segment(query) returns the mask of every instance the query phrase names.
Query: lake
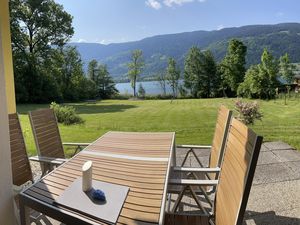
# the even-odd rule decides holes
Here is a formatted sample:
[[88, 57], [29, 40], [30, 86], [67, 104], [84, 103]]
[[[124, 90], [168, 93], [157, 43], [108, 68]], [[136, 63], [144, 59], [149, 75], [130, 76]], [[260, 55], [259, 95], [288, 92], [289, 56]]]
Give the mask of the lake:
[[[136, 89], [137, 93], [138, 91], [139, 86], [141, 83], [146, 92], [146, 95], [154, 95], [163, 94], [163, 91], [158, 81], [145, 81], [143, 82], [137, 82], [136, 87], [137, 87]], [[118, 89], [120, 94], [133, 94], [133, 90], [130, 83], [117, 83], [116, 86], [117, 90]], [[166, 90], [167, 94], [171, 94], [172, 93], [170, 85], [166, 84]], [[181, 80], [180, 79], [179, 84], [181, 84], [184, 82]]]

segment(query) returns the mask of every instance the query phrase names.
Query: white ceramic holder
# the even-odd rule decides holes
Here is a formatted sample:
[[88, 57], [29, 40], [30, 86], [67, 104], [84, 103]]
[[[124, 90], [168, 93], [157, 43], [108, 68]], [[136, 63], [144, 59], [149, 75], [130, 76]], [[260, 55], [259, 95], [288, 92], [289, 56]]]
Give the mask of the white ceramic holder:
[[82, 190], [85, 192], [90, 191], [92, 188], [92, 161], [88, 161], [84, 163], [82, 167]]

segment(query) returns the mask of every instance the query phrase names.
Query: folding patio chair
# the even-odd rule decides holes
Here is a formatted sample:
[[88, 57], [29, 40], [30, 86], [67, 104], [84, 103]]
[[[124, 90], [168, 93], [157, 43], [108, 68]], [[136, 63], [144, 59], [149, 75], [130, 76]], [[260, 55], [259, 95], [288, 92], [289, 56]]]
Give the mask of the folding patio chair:
[[[254, 175], [259, 154], [263, 138], [255, 134], [254, 132], [241, 122], [234, 118], [232, 118], [230, 126], [228, 136], [225, 147], [223, 160], [220, 173], [219, 180], [206, 180], [170, 179], [169, 184], [176, 185], [180, 185], [184, 187], [184, 191], [179, 195], [176, 201], [171, 213], [167, 213], [165, 220], [166, 225], [186, 224], [193, 225], [191, 224], [206, 225], [210, 224], [221, 225], [241, 225], [242, 223]], [[216, 186], [215, 202], [214, 206], [213, 213], [209, 213], [203, 206], [194, 192], [194, 185], [209, 186]], [[187, 191], [192, 194], [198, 206], [204, 213], [200, 215], [176, 214], [176, 208], [181, 201], [184, 194]]]
[[[23, 135], [18, 116], [15, 112], [14, 114], [9, 114], [9, 125], [10, 137], [11, 159], [12, 170], [13, 184], [13, 188], [16, 201], [15, 202], [16, 207], [18, 202], [17, 200], [18, 195], [22, 190], [33, 183], [33, 178], [31, 169], [27, 153]], [[48, 219], [43, 215], [35, 211], [31, 211], [30, 216], [31, 222], [35, 222], [37, 224], [41, 224], [40, 220], [48, 221]]]
[[[218, 175], [220, 171], [220, 167], [223, 157], [224, 150], [229, 127], [232, 115], [232, 111], [222, 105], [219, 108], [218, 113], [212, 146], [194, 145], [179, 145], [176, 147], [185, 148], [190, 148], [186, 154], [181, 166], [176, 166], [172, 168], [174, 172], [180, 172], [187, 173], [187, 178], [200, 179], [198, 175], [200, 172], [204, 173], [206, 179], [218, 179]], [[210, 148], [210, 154], [208, 168], [204, 166], [198, 157], [195, 151], [196, 149], [199, 151], [205, 149], [207, 149]], [[187, 159], [190, 154], [192, 154], [199, 164], [199, 167], [184, 167], [185, 163]], [[211, 206], [213, 205], [209, 195], [215, 192], [215, 186], [209, 187], [211, 191], [204, 191], [203, 187], [199, 186], [199, 188], [206, 199]], [[181, 191], [177, 188], [173, 189], [171, 187], [169, 193], [177, 193]], [[203, 172], [203, 167], [205, 169]]]
[[35, 142], [37, 150], [38, 156], [30, 157], [30, 160], [37, 161], [41, 162], [42, 172], [44, 174], [53, 169], [53, 165], [60, 165], [66, 161], [63, 146], [63, 144], [77, 146], [74, 155], [80, 147], [89, 145], [89, 143], [62, 143], [57, 121], [55, 114], [53, 110], [48, 108], [49, 109], [41, 109], [29, 112], [29, 116]]
[[[189, 149], [186, 154], [184, 159], [180, 167], [174, 167], [174, 170], [177, 171], [187, 172], [187, 171], [191, 172], [191, 168], [184, 168], [184, 166], [189, 155], [192, 154], [195, 158], [199, 164], [200, 167], [205, 167], [200, 160], [197, 155], [195, 151], [197, 148], [198, 150], [205, 149], [210, 149], [209, 168], [214, 168], [219, 167], [222, 160], [223, 153], [227, 136], [229, 126], [232, 115], [232, 111], [228, 109], [224, 106], [223, 105], [219, 107], [218, 113], [213, 140], [211, 146], [203, 145], [177, 145], [177, 147], [182, 148], [187, 148]], [[215, 176], [211, 177], [211, 173], [209, 178], [214, 179], [215, 179]], [[198, 170], [196, 169], [193, 171], [195, 172]]]

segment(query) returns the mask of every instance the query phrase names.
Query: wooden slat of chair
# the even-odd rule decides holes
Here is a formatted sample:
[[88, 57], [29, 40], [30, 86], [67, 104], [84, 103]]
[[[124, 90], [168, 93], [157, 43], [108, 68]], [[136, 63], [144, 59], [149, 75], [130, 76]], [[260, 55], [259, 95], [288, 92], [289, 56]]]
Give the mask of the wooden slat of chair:
[[[53, 109], [40, 109], [33, 111], [29, 112], [30, 121], [32, 128], [37, 149], [38, 155], [48, 157], [61, 158], [65, 158], [63, 147], [59, 130], [57, 125], [57, 121]], [[51, 125], [51, 129], [47, 128]]]
[[[218, 111], [218, 115], [215, 130], [213, 139], [212, 144], [210, 147], [211, 152], [210, 153], [209, 163], [208, 167], [213, 168], [219, 167], [222, 161], [225, 144], [228, 132], [228, 129], [230, 122], [232, 114], [232, 111], [226, 108], [225, 106], [221, 105]], [[194, 149], [203, 149], [204, 147], [208, 148], [208, 146], [186, 145], [181, 145], [177, 147], [185, 148], [189, 148], [194, 151]], [[216, 179], [218, 174], [214, 173], [210, 173], [212, 174], [208, 174], [210, 179]], [[184, 161], [181, 166], [182, 168], [184, 165]]]
[[238, 225], [242, 224], [243, 218], [247, 203], [258, 158], [259, 153], [263, 138], [255, 134], [254, 132], [241, 122], [236, 119], [232, 119], [223, 162], [218, 184], [217, 188], [215, 208], [215, 221], [216, 225]]
[[33, 178], [29, 161], [27, 153], [23, 135], [18, 116], [15, 112], [14, 114], [9, 114], [10, 141], [11, 145], [11, 152], [13, 152], [13, 154], [11, 154], [12, 170], [13, 180], [13, 184], [19, 186], [27, 182], [28, 181], [33, 181]]
[[[31, 168], [27, 153], [26, 147], [23, 134], [18, 115], [17, 113], [13, 113], [8, 115], [9, 119], [10, 144], [11, 152], [11, 160], [13, 180], [13, 184], [17, 186], [21, 186], [29, 181], [33, 182], [33, 177]], [[30, 209], [30, 221], [40, 225], [41, 220], [45, 222], [50, 222], [45, 216], [40, 213]], [[18, 196], [15, 197], [16, 203], [16, 207], [18, 207]]]
[[[33, 111], [29, 112], [29, 116], [33, 134], [37, 150], [38, 156], [45, 157], [55, 158], [59, 158], [64, 159], [65, 157], [64, 151], [59, 130], [57, 124], [57, 120], [53, 110], [51, 109], [40, 109]], [[52, 170], [54, 166], [58, 164], [48, 163], [42, 160], [40, 163], [43, 175]], [[62, 159], [60, 163], [63, 163]]]
[[[232, 111], [228, 109], [224, 106], [222, 104], [219, 109], [217, 121], [215, 129], [214, 137], [212, 143], [211, 152], [209, 162], [209, 166], [210, 168], [219, 167], [222, 161], [228, 130], [229, 125], [231, 120], [232, 112]], [[214, 177], [210, 177], [215, 180], [215, 175]]]
[[33, 129], [33, 132], [38, 152], [40, 156], [52, 157], [55, 158], [64, 158], [65, 156], [63, 148], [63, 145], [70, 146], [74, 146], [75, 148], [74, 155], [85, 147], [91, 143], [74, 143], [72, 142], [62, 143], [61, 137], [60, 135], [56, 117], [52, 109], [40, 109], [33, 111], [29, 112], [30, 121]]

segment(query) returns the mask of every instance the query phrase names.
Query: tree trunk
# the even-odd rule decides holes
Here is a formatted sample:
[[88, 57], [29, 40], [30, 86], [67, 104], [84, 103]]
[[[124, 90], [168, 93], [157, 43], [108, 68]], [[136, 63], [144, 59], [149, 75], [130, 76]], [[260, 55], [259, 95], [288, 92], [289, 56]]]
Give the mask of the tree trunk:
[[136, 79], [135, 77], [133, 82], [135, 83], [133, 85], [134, 97], [136, 97]]

